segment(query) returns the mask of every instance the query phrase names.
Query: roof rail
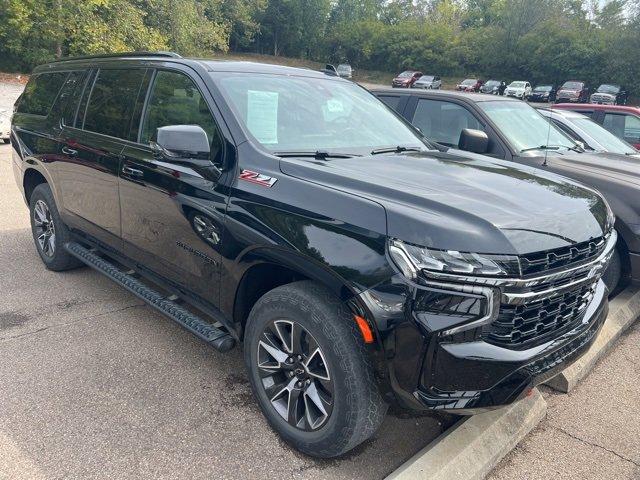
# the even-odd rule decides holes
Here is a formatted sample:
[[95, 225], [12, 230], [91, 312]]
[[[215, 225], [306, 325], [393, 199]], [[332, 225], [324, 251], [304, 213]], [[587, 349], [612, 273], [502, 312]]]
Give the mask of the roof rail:
[[166, 51], [159, 51], [155, 52], [147, 51], [139, 51], [137, 52], [125, 52], [101, 54], [69, 57], [65, 57], [54, 60], [48, 63], [53, 63], [65, 61], [106, 58], [120, 57], [161, 57], [182, 58], [180, 55], [174, 52]]

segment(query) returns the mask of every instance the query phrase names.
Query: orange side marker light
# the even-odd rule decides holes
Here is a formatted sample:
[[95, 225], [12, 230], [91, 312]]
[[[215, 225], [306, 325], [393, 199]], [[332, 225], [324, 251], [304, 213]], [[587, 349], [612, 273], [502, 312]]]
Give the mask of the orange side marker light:
[[363, 339], [366, 344], [374, 343], [374, 338], [373, 333], [367, 321], [361, 316], [355, 315], [354, 317], [362, 335]]

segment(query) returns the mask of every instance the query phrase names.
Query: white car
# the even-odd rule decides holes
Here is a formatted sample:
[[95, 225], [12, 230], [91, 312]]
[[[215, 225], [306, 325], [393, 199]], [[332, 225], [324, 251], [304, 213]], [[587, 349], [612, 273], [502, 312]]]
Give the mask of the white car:
[[619, 138], [586, 116], [574, 111], [543, 108], [538, 108], [538, 111], [544, 116], [549, 119], [558, 127], [588, 151], [605, 152], [621, 155], [631, 158], [640, 159], [640, 152], [623, 140]]
[[505, 96], [515, 97], [520, 99], [524, 99], [528, 98], [532, 91], [531, 83], [527, 81], [515, 81], [508, 85], [505, 91]]
[[353, 71], [352, 67], [348, 64], [339, 64], [337, 68], [337, 73], [340, 77], [344, 78], [351, 79], [353, 75]]
[[9, 143], [11, 124], [10, 122], [11, 118], [11, 114], [9, 110], [0, 109], [0, 139], [5, 143]]
[[423, 75], [413, 84], [412, 88], [431, 89], [440, 89], [442, 84], [441, 80], [439, 76], [429, 75]]

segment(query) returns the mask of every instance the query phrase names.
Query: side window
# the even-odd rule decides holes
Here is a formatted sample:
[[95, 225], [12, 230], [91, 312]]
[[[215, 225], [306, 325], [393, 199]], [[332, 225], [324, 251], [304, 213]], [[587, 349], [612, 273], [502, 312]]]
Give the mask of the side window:
[[57, 72], [53, 73], [40, 74], [32, 77], [26, 86], [20, 102], [17, 108], [18, 113], [32, 114], [34, 115], [47, 116], [53, 104], [69, 73], [67, 72]]
[[207, 134], [211, 147], [211, 160], [217, 162], [222, 152], [222, 140], [214, 119], [205, 100], [192, 80], [184, 74], [170, 71], [158, 71], [150, 94], [141, 131], [140, 142], [146, 144], [156, 140], [157, 128], [172, 125], [197, 125], [203, 128]]
[[579, 141], [585, 143], [583, 139], [574, 131], [564, 124], [553, 118], [552, 123], [574, 140]]
[[51, 111], [58, 117], [62, 115], [64, 124], [67, 124], [74, 119], [70, 117], [69, 111], [74, 111], [77, 106], [78, 98], [82, 90], [82, 81], [85, 75], [86, 71], [72, 71], [69, 74]]
[[457, 146], [461, 131], [466, 128], [484, 130], [483, 126], [479, 122], [467, 109], [460, 105], [453, 103], [444, 101], [424, 99], [419, 99], [417, 107], [412, 122], [416, 127], [418, 127], [427, 138], [442, 144], [450, 146]]
[[624, 136], [627, 140], [634, 144], [640, 142], [640, 118], [632, 115], [627, 115], [625, 118]]
[[133, 111], [142, 81], [146, 71], [145, 69], [106, 69], [99, 71], [91, 92], [84, 119], [84, 129], [94, 132], [119, 138], [128, 139]]
[[401, 96], [388, 96], [384, 95], [386, 96], [379, 96], [378, 98], [389, 107], [396, 111], [396, 112], [400, 112], [399, 108], [401, 100]]
[[625, 115], [620, 114], [606, 113], [604, 116], [603, 126], [612, 133], [620, 138], [624, 138], [626, 136], [625, 133], [626, 128], [625, 121]]

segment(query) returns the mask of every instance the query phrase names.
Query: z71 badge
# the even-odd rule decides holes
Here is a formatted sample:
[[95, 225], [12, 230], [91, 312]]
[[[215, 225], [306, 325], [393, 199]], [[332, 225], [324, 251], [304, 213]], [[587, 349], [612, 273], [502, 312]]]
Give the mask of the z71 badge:
[[247, 170], [242, 170], [239, 179], [243, 180], [263, 186], [270, 188], [277, 182], [277, 178], [272, 177], [261, 174], [253, 171]]

